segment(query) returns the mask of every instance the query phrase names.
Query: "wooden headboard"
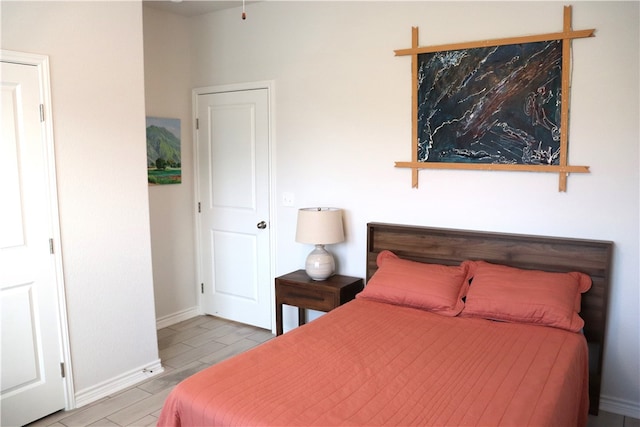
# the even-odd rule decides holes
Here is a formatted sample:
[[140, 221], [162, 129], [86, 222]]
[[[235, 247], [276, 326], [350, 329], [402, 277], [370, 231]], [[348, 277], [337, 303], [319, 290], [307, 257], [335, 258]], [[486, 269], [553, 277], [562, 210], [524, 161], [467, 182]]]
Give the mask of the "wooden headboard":
[[520, 268], [559, 272], [579, 271], [591, 276], [593, 284], [590, 290], [582, 296], [582, 309], [580, 314], [585, 322], [584, 333], [589, 345], [589, 378], [590, 414], [598, 414], [608, 300], [613, 242], [576, 239], [447, 229], [379, 223], [368, 223], [367, 228], [367, 282], [377, 269], [376, 256], [383, 250], [390, 250], [402, 258], [429, 263], [456, 265], [465, 260], [481, 260]]

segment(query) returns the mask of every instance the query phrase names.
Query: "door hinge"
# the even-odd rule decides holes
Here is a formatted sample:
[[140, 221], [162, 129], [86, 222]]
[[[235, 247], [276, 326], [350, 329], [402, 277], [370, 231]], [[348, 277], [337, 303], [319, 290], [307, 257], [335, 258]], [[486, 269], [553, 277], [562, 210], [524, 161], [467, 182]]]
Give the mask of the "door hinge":
[[201, 293], [204, 294], [204, 283], [201, 283]]
[[49, 244], [50, 254], [54, 254], [54, 245], [53, 240], [51, 237], [49, 240]]
[[43, 122], [45, 121], [44, 116], [44, 106], [45, 105], [41, 104], [39, 106], [40, 117], [40, 121]]
[[199, 130], [199, 120], [200, 119], [196, 118], [196, 130]]
[[198, 202], [198, 213], [201, 213], [201, 202]]
[[61, 376], [63, 378], [67, 377], [66, 376], [65, 369], [65, 365], [63, 361], [61, 364], [60, 362]]

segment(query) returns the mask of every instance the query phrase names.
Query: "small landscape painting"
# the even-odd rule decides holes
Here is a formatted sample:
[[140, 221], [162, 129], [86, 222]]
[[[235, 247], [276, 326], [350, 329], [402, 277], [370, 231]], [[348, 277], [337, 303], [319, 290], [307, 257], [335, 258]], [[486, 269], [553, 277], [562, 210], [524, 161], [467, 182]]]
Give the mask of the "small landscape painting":
[[148, 185], [181, 184], [181, 158], [180, 119], [168, 118], [146, 117], [146, 124], [147, 156]]

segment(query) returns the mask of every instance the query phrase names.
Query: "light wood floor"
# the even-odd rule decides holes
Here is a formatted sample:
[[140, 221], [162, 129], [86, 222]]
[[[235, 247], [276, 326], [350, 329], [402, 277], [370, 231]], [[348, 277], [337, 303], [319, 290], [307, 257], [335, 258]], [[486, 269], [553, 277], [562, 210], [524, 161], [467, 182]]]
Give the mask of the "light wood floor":
[[[133, 387], [73, 411], [61, 411], [33, 423], [29, 427], [131, 426], [154, 426], [165, 399], [174, 386], [183, 379], [209, 366], [253, 347], [272, 338], [271, 332], [209, 316], [200, 316], [158, 331], [159, 347], [160, 355], [165, 372]], [[601, 411], [598, 417], [590, 416], [588, 427], [640, 427], [640, 422], [636, 419]]]

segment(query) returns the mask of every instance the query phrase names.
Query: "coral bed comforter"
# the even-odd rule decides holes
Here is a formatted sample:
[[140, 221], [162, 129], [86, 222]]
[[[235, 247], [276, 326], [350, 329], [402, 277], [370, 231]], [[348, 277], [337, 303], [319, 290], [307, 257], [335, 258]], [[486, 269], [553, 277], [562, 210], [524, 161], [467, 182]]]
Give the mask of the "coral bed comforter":
[[474, 426], [586, 426], [588, 407], [588, 366], [586, 341], [582, 335], [548, 327], [498, 322], [475, 318], [447, 317], [420, 310], [378, 302], [357, 299], [310, 323], [238, 356], [215, 365], [183, 381], [169, 395], [158, 422], [159, 426], [208, 426], [219, 425], [260, 426], [367, 425]]

